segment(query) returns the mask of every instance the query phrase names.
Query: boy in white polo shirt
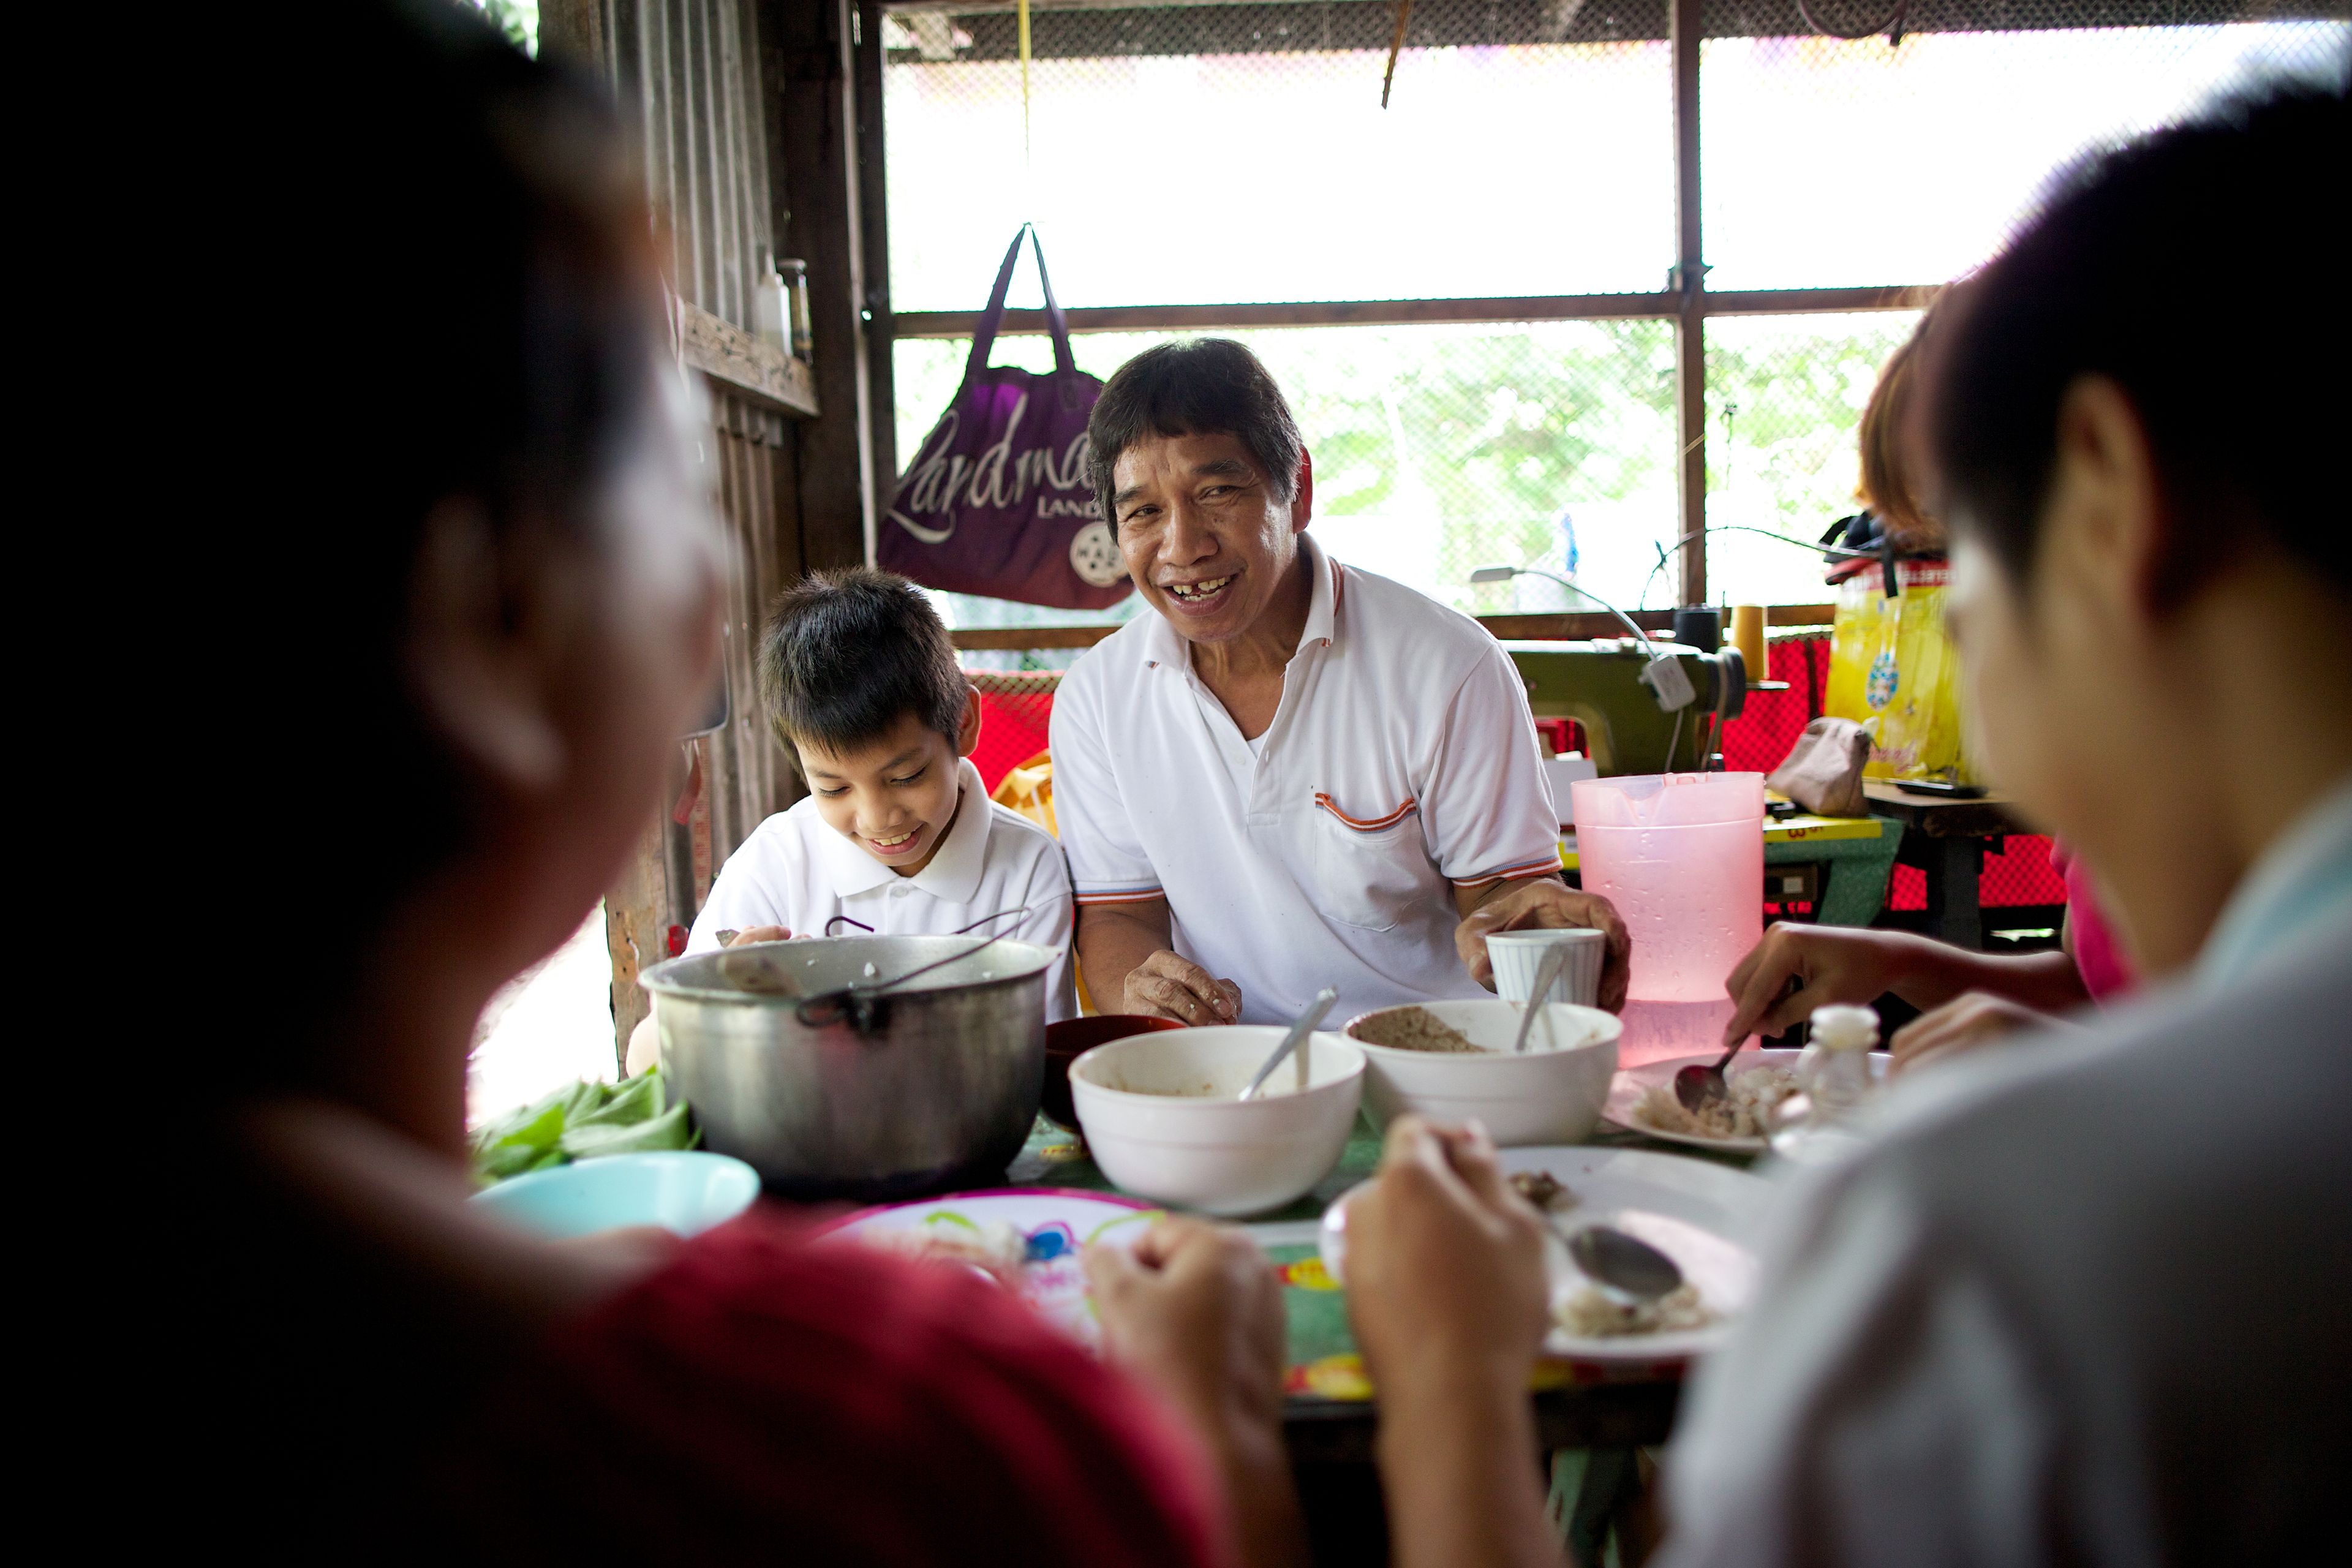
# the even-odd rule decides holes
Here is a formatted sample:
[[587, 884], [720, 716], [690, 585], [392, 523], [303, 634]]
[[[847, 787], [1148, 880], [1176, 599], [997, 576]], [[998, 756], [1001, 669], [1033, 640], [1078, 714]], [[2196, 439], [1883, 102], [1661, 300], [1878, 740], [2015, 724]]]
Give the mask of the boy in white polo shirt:
[[[1047, 1020], [1076, 1015], [1068, 954], [1073, 910], [1068, 871], [1059, 843], [1038, 825], [992, 802], [969, 756], [980, 733], [979, 696], [961, 672], [946, 631], [923, 593], [906, 579], [864, 567], [813, 575], [778, 598], [757, 658], [762, 704], [812, 793], [786, 811], [766, 819], [723, 866], [688, 937], [688, 952], [711, 951], [730, 942], [856, 934], [860, 925], [880, 934], [950, 934], [1024, 906], [1026, 914], [979, 928], [1055, 950], [1062, 955], [1047, 975]], [[630, 1071], [652, 1064], [659, 1048], [649, 1019], [632, 1035]]]

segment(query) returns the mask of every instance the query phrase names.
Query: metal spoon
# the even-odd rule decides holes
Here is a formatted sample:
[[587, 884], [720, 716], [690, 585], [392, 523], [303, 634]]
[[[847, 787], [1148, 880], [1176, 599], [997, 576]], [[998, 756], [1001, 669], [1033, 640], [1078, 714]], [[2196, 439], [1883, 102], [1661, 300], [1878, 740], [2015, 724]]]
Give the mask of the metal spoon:
[[1237, 1097], [1242, 1101], [1251, 1100], [1275, 1070], [1323, 1020], [1336, 1002], [1338, 994], [1336, 987], [1326, 987], [1314, 997], [1300, 1013], [1277, 1047]]
[[1551, 944], [1539, 962], [1529, 1002], [1523, 1005], [1521, 1018], [1513, 1048], [1513, 1055], [1525, 1053], [1532, 1023], [1543, 1006], [1547, 1005], [1570, 956], [1568, 942]]
[[1672, 1080], [1676, 1100], [1686, 1110], [1696, 1114], [1714, 1101], [1727, 1097], [1728, 1092], [1725, 1068], [1734, 1057], [1747, 1043], [1744, 1037], [1735, 1043], [1711, 1066], [1688, 1065], [1679, 1069]]
[[1653, 1246], [1627, 1233], [1604, 1225], [1593, 1225], [1580, 1229], [1567, 1240], [1571, 1260], [1604, 1296], [1628, 1306], [1638, 1306], [1668, 1294], [1683, 1283], [1683, 1272], [1671, 1258]]

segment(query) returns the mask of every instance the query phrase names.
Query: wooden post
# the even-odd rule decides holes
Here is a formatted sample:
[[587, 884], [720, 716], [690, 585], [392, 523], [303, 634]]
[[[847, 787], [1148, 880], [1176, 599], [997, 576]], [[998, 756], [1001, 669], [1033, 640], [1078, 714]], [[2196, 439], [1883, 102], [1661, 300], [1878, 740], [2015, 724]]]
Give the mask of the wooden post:
[[871, 486], [877, 511], [887, 503], [898, 472], [895, 431], [894, 321], [891, 302], [887, 227], [884, 109], [883, 0], [858, 0], [860, 30], [853, 39], [856, 59], [853, 85], [856, 110], [859, 203], [861, 216], [870, 411]]
[[[1673, 72], [1673, 119], [1676, 183], [1677, 258], [1668, 283], [1677, 299], [1675, 326], [1678, 517], [1677, 537], [1698, 533], [1706, 525], [1706, 441], [1705, 289], [1702, 234], [1699, 101], [1702, 0], [1670, 0], [1669, 38]], [[1682, 548], [1680, 564], [1681, 605], [1706, 603], [1706, 541], [1701, 536]]]
[[[771, 102], [778, 106], [789, 224], [777, 241], [781, 249], [807, 262], [810, 283], [814, 371], [821, 417], [796, 426], [803, 569], [852, 564], [870, 560], [875, 520], [873, 405], [866, 322], [865, 221], [860, 201], [853, 36], [863, 28], [853, 0], [761, 0], [761, 31], [776, 47], [762, 51]], [[870, 44], [879, 56], [879, 27]]]

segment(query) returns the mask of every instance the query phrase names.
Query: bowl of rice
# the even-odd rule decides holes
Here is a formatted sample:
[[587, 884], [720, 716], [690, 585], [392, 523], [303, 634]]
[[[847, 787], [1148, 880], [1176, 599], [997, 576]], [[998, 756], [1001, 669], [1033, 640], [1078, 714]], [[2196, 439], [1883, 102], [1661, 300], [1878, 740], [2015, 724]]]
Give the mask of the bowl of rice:
[[1236, 1098], [1288, 1031], [1279, 1026], [1217, 1026], [1139, 1035], [1098, 1046], [1077, 1058], [1068, 1071], [1076, 1117], [1097, 1167], [1124, 1193], [1227, 1218], [1259, 1214], [1292, 1202], [1314, 1188], [1338, 1163], [1358, 1116], [1368, 1052], [1334, 1033], [1313, 1032], [1247, 1103]]
[[1598, 1008], [1555, 1003], [1539, 1008], [1524, 1054], [1510, 1054], [1523, 1010], [1521, 1004], [1488, 998], [1439, 1001], [1376, 1010], [1353, 1018], [1343, 1030], [1368, 1058], [1363, 1100], [1379, 1127], [1408, 1111], [1452, 1122], [1478, 1119], [1497, 1145], [1571, 1144], [1590, 1135], [1601, 1116], [1616, 1068], [1622, 1022]]

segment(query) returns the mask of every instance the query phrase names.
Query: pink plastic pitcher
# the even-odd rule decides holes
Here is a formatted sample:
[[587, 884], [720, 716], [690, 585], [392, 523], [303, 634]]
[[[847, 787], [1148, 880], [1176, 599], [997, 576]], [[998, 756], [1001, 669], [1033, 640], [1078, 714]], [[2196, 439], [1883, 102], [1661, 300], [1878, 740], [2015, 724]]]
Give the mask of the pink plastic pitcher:
[[1720, 1034], [1733, 1009], [1724, 986], [1728, 973], [1761, 938], [1764, 775], [1751, 772], [1605, 777], [1571, 784], [1580, 870], [1584, 889], [1610, 899], [1627, 925], [1632, 939], [1631, 982], [1620, 1056], [1623, 1066], [1721, 1050]]

